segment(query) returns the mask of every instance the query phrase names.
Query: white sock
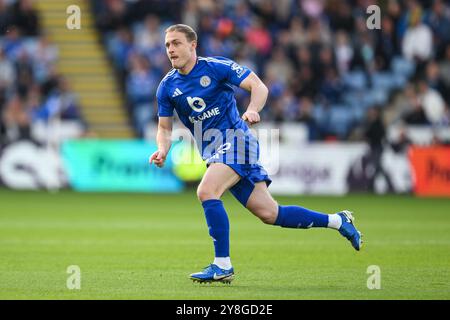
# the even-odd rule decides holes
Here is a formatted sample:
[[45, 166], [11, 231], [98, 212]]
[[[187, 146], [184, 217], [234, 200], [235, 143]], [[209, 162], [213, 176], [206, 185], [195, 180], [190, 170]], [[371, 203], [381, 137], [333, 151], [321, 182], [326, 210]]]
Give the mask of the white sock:
[[232, 268], [230, 257], [215, 257], [213, 264], [217, 265], [220, 268], [226, 270], [228, 270]]
[[329, 217], [328, 228], [332, 228], [337, 230], [341, 227], [342, 223], [342, 218], [337, 214], [331, 214], [327, 217]]

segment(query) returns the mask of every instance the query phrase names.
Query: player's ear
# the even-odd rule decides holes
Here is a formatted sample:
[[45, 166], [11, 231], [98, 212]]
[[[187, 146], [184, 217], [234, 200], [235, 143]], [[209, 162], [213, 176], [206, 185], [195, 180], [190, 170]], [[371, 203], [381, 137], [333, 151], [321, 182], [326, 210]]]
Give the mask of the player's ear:
[[195, 40], [191, 42], [191, 47], [192, 49], [196, 49], [197, 47], [197, 41]]

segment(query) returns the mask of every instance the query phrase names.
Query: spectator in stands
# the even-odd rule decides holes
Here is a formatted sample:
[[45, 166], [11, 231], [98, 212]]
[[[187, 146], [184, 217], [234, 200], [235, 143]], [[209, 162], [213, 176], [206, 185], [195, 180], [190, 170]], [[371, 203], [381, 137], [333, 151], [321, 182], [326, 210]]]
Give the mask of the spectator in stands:
[[271, 52], [272, 48], [272, 40], [268, 31], [264, 27], [260, 18], [254, 18], [250, 27], [246, 30], [245, 36], [247, 43], [255, 49], [259, 56], [265, 58]]
[[434, 0], [431, 8], [425, 15], [424, 22], [430, 27], [434, 35], [433, 40], [433, 46], [436, 48], [437, 56], [441, 57], [445, 52], [445, 45], [450, 43], [450, 9], [446, 6], [442, 0]]
[[305, 29], [302, 20], [298, 17], [294, 17], [291, 21], [289, 30], [290, 38], [290, 43], [295, 47], [301, 47], [307, 44], [308, 38], [307, 40]]
[[397, 139], [391, 143], [391, 147], [394, 152], [406, 154], [410, 145], [412, 145], [412, 141], [409, 139], [405, 126], [401, 126], [399, 130], [400, 130], [399, 135]]
[[248, 30], [251, 27], [252, 23], [251, 13], [249, 8], [247, 2], [241, 1], [239, 1], [236, 6], [234, 12], [230, 13], [233, 21], [239, 31], [240, 30], [244, 32]]
[[25, 98], [20, 96], [19, 94], [14, 94], [12, 98], [7, 102], [6, 107], [3, 111], [2, 116], [3, 122], [5, 126], [9, 140], [12, 141], [22, 139], [28, 139], [31, 137], [30, 130], [30, 118], [26, 109]]
[[432, 32], [430, 28], [425, 24], [421, 22], [422, 11], [420, 7], [416, 7], [411, 13], [409, 26], [407, 30], [403, 39], [402, 46], [403, 56], [408, 59], [414, 61], [421, 63], [431, 58], [433, 54], [433, 45]]
[[270, 112], [272, 121], [274, 121], [276, 123], [280, 123], [286, 120], [285, 110], [285, 106], [283, 104], [281, 99], [276, 99], [272, 101], [271, 106]]
[[341, 30], [349, 33], [353, 31], [355, 23], [354, 18], [352, 14], [352, 9], [350, 5], [347, 1], [329, 1], [327, 9], [327, 14], [330, 19], [330, 25], [333, 30]]
[[448, 84], [444, 81], [442, 73], [436, 60], [431, 60], [426, 67], [426, 72], [425, 79], [429, 87], [438, 91], [439, 93], [446, 102], [450, 101], [450, 83]]
[[103, 32], [108, 32], [117, 30], [124, 27], [130, 22], [127, 9], [126, 2], [122, 0], [104, 0], [104, 6], [97, 17], [97, 27]]
[[312, 19], [320, 18], [322, 15], [325, 8], [326, 1], [324, 0], [302, 0], [297, 2], [299, 3], [301, 8], [301, 12], [304, 13], [307, 18]]
[[194, 30], [198, 30], [198, 18], [197, 11], [198, 13], [197, 2], [194, 0], [188, 0], [186, 2], [182, 12], [182, 23], [191, 26]]
[[445, 109], [445, 103], [442, 97], [438, 91], [434, 89], [430, 88], [425, 80], [420, 80], [418, 84], [418, 88], [419, 100], [424, 110], [428, 122], [434, 125], [440, 125], [444, 119]]
[[126, 85], [126, 90], [128, 98], [131, 104], [130, 114], [138, 132], [141, 136], [144, 133], [145, 125], [153, 116], [152, 108], [157, 88], [161, 75], [152, 68], [148, 60], [144, 56], [137, 54], [132, 54], [130, 57], [131, 70], [127, 78]]
[[418, 19], [422, 22], [422, 16], [423, 12], [421, 4], [418, 0], [397, 0], [399, 4], [399, 12], [397, 14], [398, 19], [396, 24], [397, 32], [399, 39], [403, 39], [407, 30], [410, 26], [412, 15], [419, 13]]
[[295, 59], [296, 69], [298, 70], [302, 68], [311, 67], [312, 67], [312, 56], [309, 47], [306, 45], [298, 47], [295, 53]]
[[0, 0], [0, 36], [5, 35], [10, 24], [10, 16], [9, 12], [8, 7], [5, 0]]
[[25, 97], [27, 94], [29, 89], [34, 81], [34, 71], [31, 59], [29, 55], [26, 50], [22, 49], [19, 54], [19, 55], [15, 64], [16, 73], [17, 77], [16, 88], [17, 92], [21, 97]]
[[[319, 104], [349, 104], [366, 108], [379, 100], [372, 97], [385, 97], [389, 104], [397, 99], [388, 99], [409, 81], [410, 72], [396, 72], [393, 68], [416, 69], [417, 79], [425, 77], [431, 88], [437, 89], [444, 99], [448, 101], [450, 78], [445, 70], [450, 70], [450, 48], [442, 51], [447, 53], [447, 60], [433, 51], [433, 38], [445, 47], [449, 34], [446, 27], [450, 4], [441, 0], [435, 0], [432, 7], [426, 5], [426, 1], [410, 0], [389, 0], [379, 3], [382, 8], [382, 28], [378, 31], [368, 31], [366, 24], [366, 9], [370, 2], [365, 0], [320, 1], [314, 0], [284, 0], [244, 1], [226, 0], [217, 2], [210, 0], [191, 0], [182, 2], [183, 21], [193, 26], [197, 25], [200, 38], [198, 52], [202, 55], [226, 55], [262, 74], [271, 91], [267, 103], [271, 108], [264, 109], [261, 115], [266, 120], [288, 121], [294, 119], [299, 101], [305, 97], [310, 98], [314, 109]], [[149, 80], [148, 76], [143, 78], [136, 77], [136, 67], [128, 57], [136, 53], [145, 56], [151, 64], [150, 70], [161, 78], [169, 70], [164, 50], [160, 44], [165, 24], [179, 21], [176, 14], [168, 18], [167, 12], [173, 4], [181, 4], [178, 0], [152, 2], [152, 6], [145, 1], [108, 0], [100, 4], [94, 0], [99, 22], [106, 22], [103, 28], [108, 49], [123, 78], [125, 88], [135, 87]], [[414, 99], [407, 99], [407, 111], [401, 113], [401, 118], [411, 123], [429, 123], [416, 91]], [[371, 88], [371, 81], [382, 71], [383, 78], [391, 80], [386, 88]], [[245, 105], [248, 96], [237, 89], [236, 98], [239, 106]], [[426, 73], [423, 67], [431, 58], [441, 70], [436, 83], [435, 64], [431, 65]], [[365, 71], [368, 81], [361, 81], [359, 70]], [[348, 85], [349, 79], [361, 82], [356, 86]], [[134, 104], [133, 95], [127, 91], [130, 104]], [[134, 119], [144, 119], [140, 114], [133, 114]], [[343, 96], [342, 83], [346, 85], [347, 90]], [[413, 61], [407, 63], [400, 55]], [[132, 22], [137, 18], [142, 19], [136, 23]], [[313, 111], [311, 115], [321, 114]]]
[[36, 36], [40, 34], [40, 28], [37, 11], [34, 7], [32, 0], [19, 0], [13, 4], [12, 9], [12, 13], [11, 15], [12, 19], [11, 24], [17, 26], [25, 36]]
[[445, 111], [444, 109], [444, 114], [442, 124], [444, 126], [450, 127], [450, 104], [446, 104]]
[[317, 123], [312, 114], [314, 106], [313, 102], [311, 98], [305, 96], [299, 101], [298, 106], [297, 113], [294, 119], [295, 121], [303, 123], [307, 126], [308, 130], [308, 135], [309, 141], [313, 141], [319, 139], [319, 129]]
[[[30, 112], [32, 113], [33, 120], [37, 121], [41, 120], [46, 122], [55, 118], [63, 120], [67, 120], [76, 121], [83, 125], [86, 125], [79, 111], [78, 99], [75, 93], [70, 90], [68, 82], [64, 77], [60, 76], [58, 79], [57, 87], [45, 98], [42, 104]], [[37, 102], [34, 99], [33, 102]]]
[[233, 50], [233, 46], [231, 42], [230, 41], [225, 39], [223, 41], [217, 34], [213, 34], [205, 39], [203, 42], [203, 55], [208, 56], [219, 56], [221, 55], [228, 56], [232, 55]]
[[426, 115], [422, 105], [418, 96], [414, 89], [407, 98], [408, 99], [407, 104], [408, 102], [408, 109], [403, 112], [402, 119], [406, 124], [411, 125], [428, 125], [429, 123]]
[[317, 80], [315, 77], [311, 66], [305, 66], [301, 68], [300, 72], [297, 76], [292, 79], [291, 83], [291, 87], [296, 97], [300, 97], [307, 96], [315, 97], [318, 92]]
[[0, 46], [0, 88], [2, 88], [6, 91], [12, 87], [16, 80], [16, 75], [14, 65], [11, 61], [7, 59], [4, 53], [4, 51]]
[[68, 120], [77, 121], [83, 124], [85, 123], [80, 112], [79, 107], [79, 103], [77, 95], [70, 89], [69, 83], [65, 77], [61, 77], [58, 86], [58, 90], [48, 98], [51, 99], [54, 97], [59, 103], [59, 112], [61, 120]]
[[332, 38], [330, 30], [327, 23], [323, 20], [318, 18], [310, 21], [307, 31], [308, 46], [309, 46], [312, 54], [315, 57], [319, 56], [319, 52], [323, 46], [330, 45]]
[[[399, 26], [399, 20], [401, 19], [402, 9], [402, 8], [398, 0], [388, 0], [386, 6], [385, 13], [386, 11], [386, 16], [390, 18], [392, 21], [394, 26]], [[395, 34], [397, 39], [402, 35], [399, 34], [401, 33], [396, 30]], [[398, 46], [398, 39], [396, 43]]]
[[58, 54], [56, 46], [52, 45], [45, 34], [41, 35], [39, 17], [34, 7], [33, 1], [29, 0], [8, 1], [0, 0], [0, 37], [0, 65], [0, 137], [1, 143], [24, 138], [31, 139], [31, 127], [34, 121], [40, 119], [47, 120], [53, 116], [57, 115], [64, 120], [74, 120], [84, 123], [78, 109], [78, 104], [75, 94], [69, 89], [67, 81], [59, 75], [56, 65]]
[[388, 16], [384, 16], [382, 19], [382, 23], [381, 30], [377, 34], [377, 44], [375, 49], [377, 69], [386, 71], [390, 69], [392, 60], [393, 60], [394, 56], [398, 54], [399, 50], [397, 44], [397, 39], [395, 31], [395, 27], [392, 19]]
[[159, 18], [152, 14], [148, 14], [145, 19], [143, 25], [138, 25], [134, 33], [135, 45], [135, 51], [145, 56], [147, 60], [151, 61], [154, 69], [163, 75], [169, 68], [165, 51], [165, 48], [161, 46], [164, 31], [161, 26]]
[[360, 69], [364, 71], [370, 84], [371, 77], [376, 71], [375, 48], [374, 40], [371, 32], [365, 31], [360, 33], [357, 39], [357, 43], [355, 49], [355, 58], [352, 64], [352, 68], [356, 69]]
[[326, 104], [336, 104], [340, 102], [342, 94], [344, 90], [344, 86], [337, 73], [336, 69], [330, 66], [325, 72], [324, 78], [321, 85], [320, 90], [320, 96], [321, 100]]
[[335, 48], [335, 52], [337, 68], [340, 76], [345, 74], [349, 71], [351, 64], [352, 59], [353, 61], [354, 50], [350, 43], [348, 35], [345, 31], [340, 30], [336, 33], [335, 38], [336, 43]]
[[329, 69], [336, 69], [336, 65], [334, 53], [331, 47], [327, 45], [325, 45], [320, 48], [318, 60], [317, 58], [314, 65], [314, 70], [316, 70], [318, 78], [323, 79], [326, 75]]
[[38, 40], [32, 60], [35, 78], [37, 82], [41, 83], [49, 77], [49, 72], [58, 59], [58, 48], [54, 45], [50, 43], [48, 36], [44, 34], [39, 37]]
[[56, 67], [57, 66], [51, 65], [53, 66], [50, 66], [48, 71], [47, 73], [47, 77], [44, 82], [40, 84], [41, 88], [41, 92], [43, 96], [47, 96], [52, 92], [57, 89], [59, 81], [60, 75]]
[[131, 53], [135, 51], [133, 34], [128, 27], [121, 27], [117, 32], [111, 40], [109, 46], [113, 56], [115, 65], [116, 65], [121, 73], [126, 73], [127, 62]]
[[131, 69], [127, 79], [126, 88], [127, 94], [133, 105], [144, 104], [149, 104], [153, 101], [157, 86], [159, 82], [159, 75], [152, 71], [148, 60], [143, 56], [136, 54], [132, 54], [129, 59], [131, 67]]
[[287, 57], [282, 47], [276, 47], [272, 53], [272, 58], [268, 62], [265, 69], [265, 73], [273, 75], [284, 84], [287, 84], [293, 75], [293, 67], [291, 63]]
[[160, 22], [158, 17], [152, 14], [146, 17], [143, 26], [139, 28], [135, 35], [135, 43], [138, 49], [144, 51], [151, 50], [157, 47], [161, 47], [161, 38], [162, 30], [160, 30]]
[[439, 75], [441, 80], [442, 80], [442, 85], [445, 89], [444, 88], [444, 92], [440, 91], [446, 101], [447, 104], [450, 105], [450, 43], [446, 46], [444, 59], [442, 61], [438, 62]]
[[19, 55], [23, 48], [23, 40], [22, 40], [20, 31], [15, 25], [11, 25], [8, 27], [8, 31], [5, 36], [3, 42], [2, 46], [3, 46], [4, 53], [9, 60], [11, 61], [15, 61]]

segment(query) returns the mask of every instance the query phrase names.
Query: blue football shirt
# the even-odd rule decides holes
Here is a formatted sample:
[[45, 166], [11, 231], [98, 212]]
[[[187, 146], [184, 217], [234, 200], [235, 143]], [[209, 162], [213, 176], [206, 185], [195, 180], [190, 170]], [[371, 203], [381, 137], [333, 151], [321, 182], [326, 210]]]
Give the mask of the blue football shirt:
[[[230, 129], [235, 130], [239, 129], [246, 133], [245, 142], [245, 155], [234, 150], [234, 162], [238, 156], [249, 158], [249, 145], [253, 145], [255, 150], [250, 152], [257, 155], [259, 146], [256, 140], [251, 134], [247, 125], [240, 117], [235, 100], [233, 86], [239, 86], [244, 79], [250, 74], [251, 70], [229, 59], [222, 57], [198, 57], [196, 65], [187, 75], [180, 74], [176, 69], [172, 69], [162, 80], [157, 90], [158, 117], [172, 117], [175, 109], [180, 120], [191, 132], [195, 137], [203, 159], [208, 160], [221, 148], [225, 150], [231, 149], [229, 145], [225, 145]], [[212, 129], [220, 131], [223, 136], [223, 140], [212, 143], [214, 139], [205, 138]], [[203, 139], [200, 143], [195, 135], [196, 127], [201, 129]], [[213, 145], [212, 149], [207, 147]]]

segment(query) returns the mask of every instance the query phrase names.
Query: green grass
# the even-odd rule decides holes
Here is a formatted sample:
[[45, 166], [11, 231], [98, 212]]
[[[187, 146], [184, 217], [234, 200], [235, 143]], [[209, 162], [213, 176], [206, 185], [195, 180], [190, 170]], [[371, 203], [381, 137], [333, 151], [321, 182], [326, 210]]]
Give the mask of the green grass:
[[[296, 204], [330, 213], [347, 207], [355, 212], [357, 225], [365, 235], [365, 246], [361, 252], [354, 251], [350, 244], [335, 231], [323, 229], [297, 230], [268, 226], [261, 223], [228, 195], [223, 198], [230, 217], [232, 259], [237, 275], [232, 285], [215, 284], [209, 285], [194, 284], [188, 278], [188, 274], [199, 270], [211, 262], [213, 252], [202, 210], [193, 192], [176, 195], [118, 194], [82, 194], [66, 191], [53, 194], [44, 192], [14, 192], [0, 189], [0, 299], [450, 299], [450, 199], [420, 199], [407, 196], [389, 196], [355, 195], [344, 197], [276, 197], [283, 204]], [[78, 265], [81, 269], [81, 290], [70, 290], [65, 286], [68, 275], [66, 270], [69, 265]], [[381, 270], [381, 290], [369, 290], [366, 285], [368, 277], [367, 268], [371, 265], [378, 265]]]

